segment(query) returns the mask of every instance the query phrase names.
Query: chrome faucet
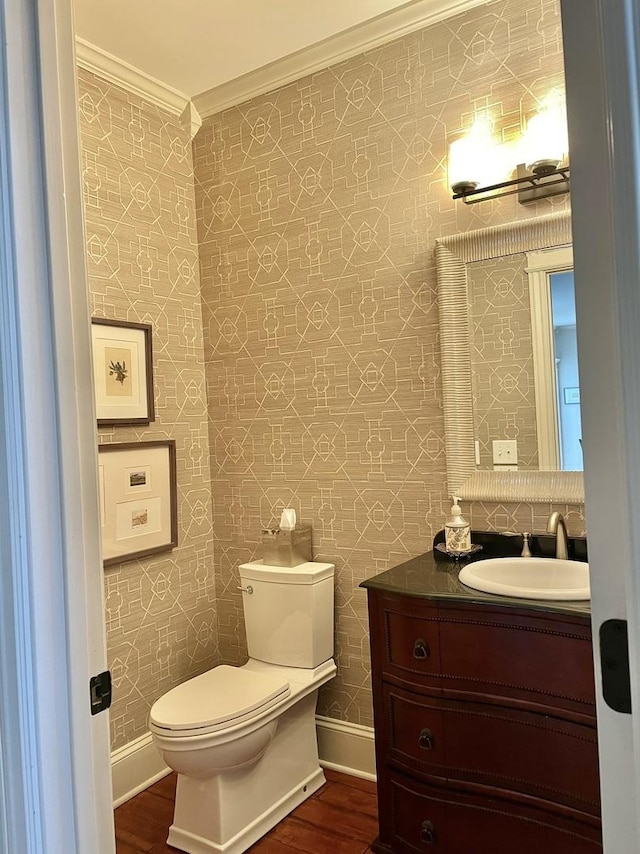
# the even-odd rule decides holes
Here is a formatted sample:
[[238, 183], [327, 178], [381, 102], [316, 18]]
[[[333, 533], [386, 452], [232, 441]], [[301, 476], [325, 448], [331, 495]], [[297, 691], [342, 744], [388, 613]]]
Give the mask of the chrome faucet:
[[547, 533], [556, 535], [556, 558], [564, 560], [568, 559], [567, 535], [566, 523], [563, 516], [560, 512], [556, 511], [550, 514], [547, 524]]

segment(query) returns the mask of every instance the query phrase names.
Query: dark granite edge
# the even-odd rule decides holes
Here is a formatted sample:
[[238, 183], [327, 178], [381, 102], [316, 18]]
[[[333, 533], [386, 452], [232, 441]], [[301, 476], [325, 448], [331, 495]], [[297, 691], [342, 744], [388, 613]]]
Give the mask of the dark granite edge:
[[[472, 542], [483, 545], [483, 551], [465, 560], [456, 561], [437, 551], [430, 551], [410, 559], [362, 582], [359, 586], [366, 589], [373, 589], [415, 598], [429, 599], [443, 602], [472, 604], [577, 616], [591, 616], [590, 601], [560, 600], [545, 600], [511, 597], [477, 591], [462, 584], [457, 577], [465, 564], [490, 557], [510, 556], [519, 555], [522, 545], [522, 537], [508, 537], [490, 532], [472, 532]], [[535, 556], [553, 556], [555, 548], [555, 538], [545, 536], [532, 538], [532, 550]], [[587, 553], [585, 538], [570, 538], [569, 554], [573, 559], [586, 560]], [[434, 539], [434, 545], [445, 540], [443, 532], [439, 532]]]

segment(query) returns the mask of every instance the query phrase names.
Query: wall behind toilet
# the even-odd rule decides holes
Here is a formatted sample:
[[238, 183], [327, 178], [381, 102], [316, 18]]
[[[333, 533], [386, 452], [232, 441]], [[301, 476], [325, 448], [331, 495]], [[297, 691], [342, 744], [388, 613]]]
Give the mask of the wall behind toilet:
[[155, 699], [177, 683], [217, 664], [218, 650], [214, 576], [209, 451], [193, 188], [193, 168], [190, 137], [175, 117], [85, 71], [79, 71], [80, 118], [89, 283], [92, 315], [153, 324], [153, 342], [156, 419], [149, 427], [100, 429], [100, 442], [125, 442], [166, 438], [176, 439], [177, 459], [179, 545], [173, 551], [107, 568], [105, 574], [108, 658], [113, 677], [112, 745], [114, 749], [148, 732], [148, 710]]
[[[471, 207], [452, 201], [446, 185], [446, 150], [451, 134], [469, 126], [476, 110], [489, 108], [505, 138], [519, 130], [538, 99], [563, 82], [559, 8], [555, 0], [499, 0], [405, 37], [207, 119], [194, 142], [197, 219], [201, 270], [213, 499], [213, 529], [220, 596], [218, 604], [220, 653], [225, 661], [241, 661], [245, 653], [240, 596], [236, 590], [238, 564], [260, 554], [260, 528], [277, 519], [283, 505], [297, 508], [299, 519], [312, 524], [315, 557], [336, 563], [336, 654], [339, 676], [321, 692], [319, 712], [356, 723], [371, 724], [366, 596], [357, 586], [363, 579], [430, 548], [432, 536], [442, 525], [447, 509], [434, 241], [441, 236], [567, 208], [567, 196], [524, 208], [512, 198]], [[549, 506], [476, 504], [469, 511], [475, 527], [542, 531]], [[564, 508], [574, 534], [584, 529], [582, 507]]]

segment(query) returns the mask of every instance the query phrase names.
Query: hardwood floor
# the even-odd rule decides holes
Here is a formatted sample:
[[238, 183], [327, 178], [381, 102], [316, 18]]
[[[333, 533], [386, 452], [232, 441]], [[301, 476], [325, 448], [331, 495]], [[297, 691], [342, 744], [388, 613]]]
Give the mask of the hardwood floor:
[[[377, 834], [376, 784], [325, 769], [327, 784], [296, 809], [250, 849], [251, 854], [366, 854]], [[176, 774], [171, 774], [115, 810], [116, 840], [117, 854], [175, 854], [176, 849], [167, 845], [165, 840], [172, 820], [176, 780]]]

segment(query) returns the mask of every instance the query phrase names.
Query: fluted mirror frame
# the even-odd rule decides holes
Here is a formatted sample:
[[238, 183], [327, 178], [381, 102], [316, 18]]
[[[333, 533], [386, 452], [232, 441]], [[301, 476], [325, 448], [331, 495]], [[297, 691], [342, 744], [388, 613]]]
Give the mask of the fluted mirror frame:
[[584, 503], [584, 486], [582, 472], [547, 471], [480, 471], [475, 468], [474, 430], [467, 264], [508, 255], [572, 244], [570, 212], [553, 214], [459, 234], [437, 240], [435, 248], [438, 284], [442, 376], [448, 491], [466, 500]]

